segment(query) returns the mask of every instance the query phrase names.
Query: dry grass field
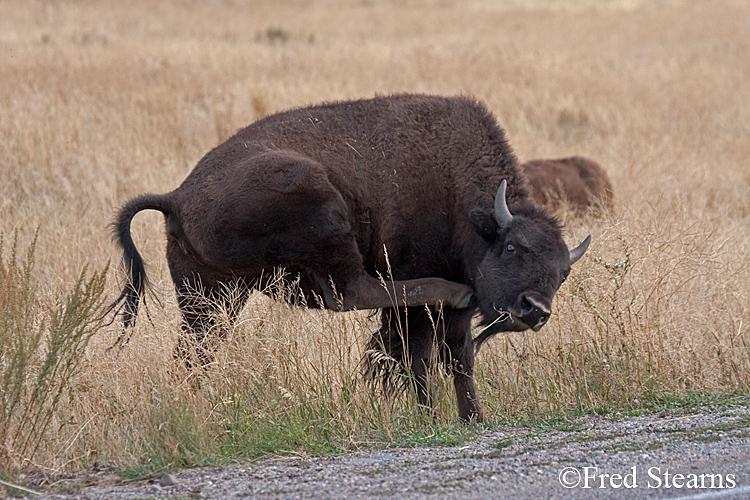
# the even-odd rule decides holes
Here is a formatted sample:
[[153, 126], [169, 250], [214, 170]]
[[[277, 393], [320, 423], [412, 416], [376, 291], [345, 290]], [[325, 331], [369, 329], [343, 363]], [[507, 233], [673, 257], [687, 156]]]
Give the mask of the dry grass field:
[[[38, 230], [31, 281], [35, 298], [26, 328], [42, 333], [39, 349], [27, 355], [25, 378], [11, 378], [21, 327], [0, 332], [0, 373], [4, 381], [0, 413], [0, 469], [37, 468], [52, 472], [107, 463], [152, 472], [235, 457], [295, 451], [315, 453], [421, 439], [454, 440], [473, 428], [457, 424], [450, 381], [442, 380], [439, 421], [425, 423], [408, 397], [388, 402], [363, 385], [358, 362], [374, 321], [365, 314], [334, 314], [295, 309], [254, 296], [214, 367], [196, 392], [190, 376], [173, 368], [172, 353], [180, 320], [166, 266], [163, 216], [153, 212], [137, 216], [132, 230], [161, 303], [151, 300], [126, 348], [109, 350], [121, 328], [116, 324], [98, 330], [58, 380], [60, 396], [39, 408], [36, 421], [23, 417], [49, 349], [44, 328], [88, 265], [85, 281], [111, 261], [103, 298], [114, 299], [122, 284], [118, 251], [111, 240], [109, 224], [121, 203], [142, 192], [166, 192], [178, 186], [202, 155], [239, 128], [269, 113], [319, 102], [401, 92], [476, 95], [494, 112], [520, 159], [581, 154], [600, 161], [613, 181], [617, 207], [610, 216], [577, 218], [561, 211], [569, 243], [593, 234], [593, 246], [557, 295], [552, 321], [538, 334], [497, 335], [478, 355], [478, 383], [490, 421], [512, 421], [594, 411], [630, 411], [700, 395], [747, 391], [750, 386], [750, 34], [750, 6], [747, 2], [543, 0], [345, 1], [86, 1], [0, 0], [0, 229], [4, 238], [0, 314], [9, 314], [9, 290], [23, 279], [9, 272], [14, 234], [21, 263]], [[23, 380], [16, 407], [8, 395]]]

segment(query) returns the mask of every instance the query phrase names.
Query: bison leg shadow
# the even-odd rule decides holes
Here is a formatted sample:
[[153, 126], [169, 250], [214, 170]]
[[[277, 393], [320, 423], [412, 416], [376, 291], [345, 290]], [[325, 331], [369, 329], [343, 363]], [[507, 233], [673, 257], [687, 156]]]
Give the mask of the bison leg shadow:
[[474, 349], [470, 329], [473, 312], [468, 310], [445, 309], [418, 307], [384, 309], [381, 313], [381, 326], [372, 336], [368, 344], [363, 361], [366, 377], [375, 384], [380, 385], [386, 397], [392, 398], [411, 386], [415, 390], [420, 407], [436, 418], [434, 380], [436, 363], [443, 366], [453, 377], [460, 419], [483, 422], [484, 417], [477, 395], [473, 376], [474, 364]]

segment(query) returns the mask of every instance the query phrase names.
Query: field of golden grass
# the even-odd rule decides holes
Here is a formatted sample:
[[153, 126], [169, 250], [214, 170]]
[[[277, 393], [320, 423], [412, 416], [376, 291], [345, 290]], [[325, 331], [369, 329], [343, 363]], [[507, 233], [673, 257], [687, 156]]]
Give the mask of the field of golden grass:
[[[34, 277], [44, 311], [72, 286], [83, 268], [101, 269], [111, 260], [106, 296], [114, 298], [122, 284], [118, 251], [111, 240], [109, 224], [121, 203], [142, 192], [167, 192], [179, 185], [203, 154], [243, 126], [269, 113], [319, 102], [401, 92], [475, 95], [492, 109], [520, 160], [581, 154], [598, 160], [612, 178], [617, 206], [611, 216], [578, 218], [561, 211], [570, 244], [591, 232], [594, 244], [557, 296], [553, 318], [539, 334], [498, 335], [478, 355], [478, 383], [490, 420], [532, 418], [578, 411], [634, 410], [649, 402], [696, 393], [747, 392], [750, 382], [750, 69], [750, 3], [728, 1], [488, 1], [208, 1], [134, 2], [5, 0], [0, 7], [0, 223], [7, 252], [15, 230], [23, 250], [39, 230]], [[214, 369], [197, 393], [171, 363], [180, 320], [166, 266], [163, 216], [147, 212], [134, 219], [133, 234], [161, 304], [151, 300], [126, 349], [107, 351], [119, 334], [119, 325], [104, 327], [92, 340], [35, 456], [19, 456], [11, 442], [1, 443], [13, 464], [59, 470], [110, 462], [126, 467], [151, 462], [151, 470], [205, 462], [209, 455], [237, 456], [289, 450], [324, 451], [392, 441], [405, 429], [422, 428], [411, 401], [384, 402], [361, 385], [357, 363], [374, 322], [364, 314], [315, 313], [279, 305], [261, 296], [252, 299]], [[288, 440], [251, 447], [253, 429], [287, 429], [295, 426]], [[456, 420], [451, 387], [443, 386], [440, 400], [443, 426]]]

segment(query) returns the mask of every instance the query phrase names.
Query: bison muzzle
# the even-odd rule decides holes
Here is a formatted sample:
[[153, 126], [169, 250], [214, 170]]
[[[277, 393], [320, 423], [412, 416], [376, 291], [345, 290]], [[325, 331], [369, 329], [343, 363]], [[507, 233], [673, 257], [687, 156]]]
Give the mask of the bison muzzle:
[[[165, 215], [168, 264], [184, 319], [176, 356], [187, 356], [189, 343], [200, 346], [197, 362], [210, 363], [217, 340], [230, 325], [216, 319], [217, 310], [229, 311], [230, 321], [237, 317], [252, 290], [265, 290], [276, 269], [281, 269], [296, 282], [306, 305], [337, 310], [380, 309], [381, 325], [371, 338], [366, 362], [372, 376], [381, 375], [386, 386], [395, 366], [381, 364], [385, 358], [399, 361], [395, 369], [412, 373], [420, 405], [433, 408], [430, 374], [435, 362], [443, 362], [453, 375], [460, 418], [483, 419], [473, 376], [475, 352], [482, 343], [499, 331], [539, 330], [548, 320], [555, 293], [588, 246], [591, 237], [569, 252], [557, 221], [530, 202], [527, 186], [501, 128], [484, 105], [469, 97], [398, 95], [297, 109], [266, 117], [243, 129], [204, 156], [178, 189], [163, 195], [146, 194], [132, 199], [122, 208], [115, 222], [115, 237], [123, 250], [128, 280], [120, 296], [109, 309], [121, 313], [126, 328], [134, 323], [147, 282], [144, 265], [130, 235], [131, 219], [142, 209], [160, 210]], [[471, 335], [471, 320], [479, 312], [485, 329], [475, 340]], [[373, 355], [382, 350], [390, 356]]]

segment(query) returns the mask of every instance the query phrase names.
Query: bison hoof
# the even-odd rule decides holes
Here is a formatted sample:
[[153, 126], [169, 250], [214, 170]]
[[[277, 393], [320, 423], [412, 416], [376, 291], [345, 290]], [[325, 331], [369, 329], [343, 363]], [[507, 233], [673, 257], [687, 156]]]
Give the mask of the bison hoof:
[[468, 295], [457, 305], [459, 309], [475, 307], [478, 303], [478, 301], [475, 294], [472, 293]]

